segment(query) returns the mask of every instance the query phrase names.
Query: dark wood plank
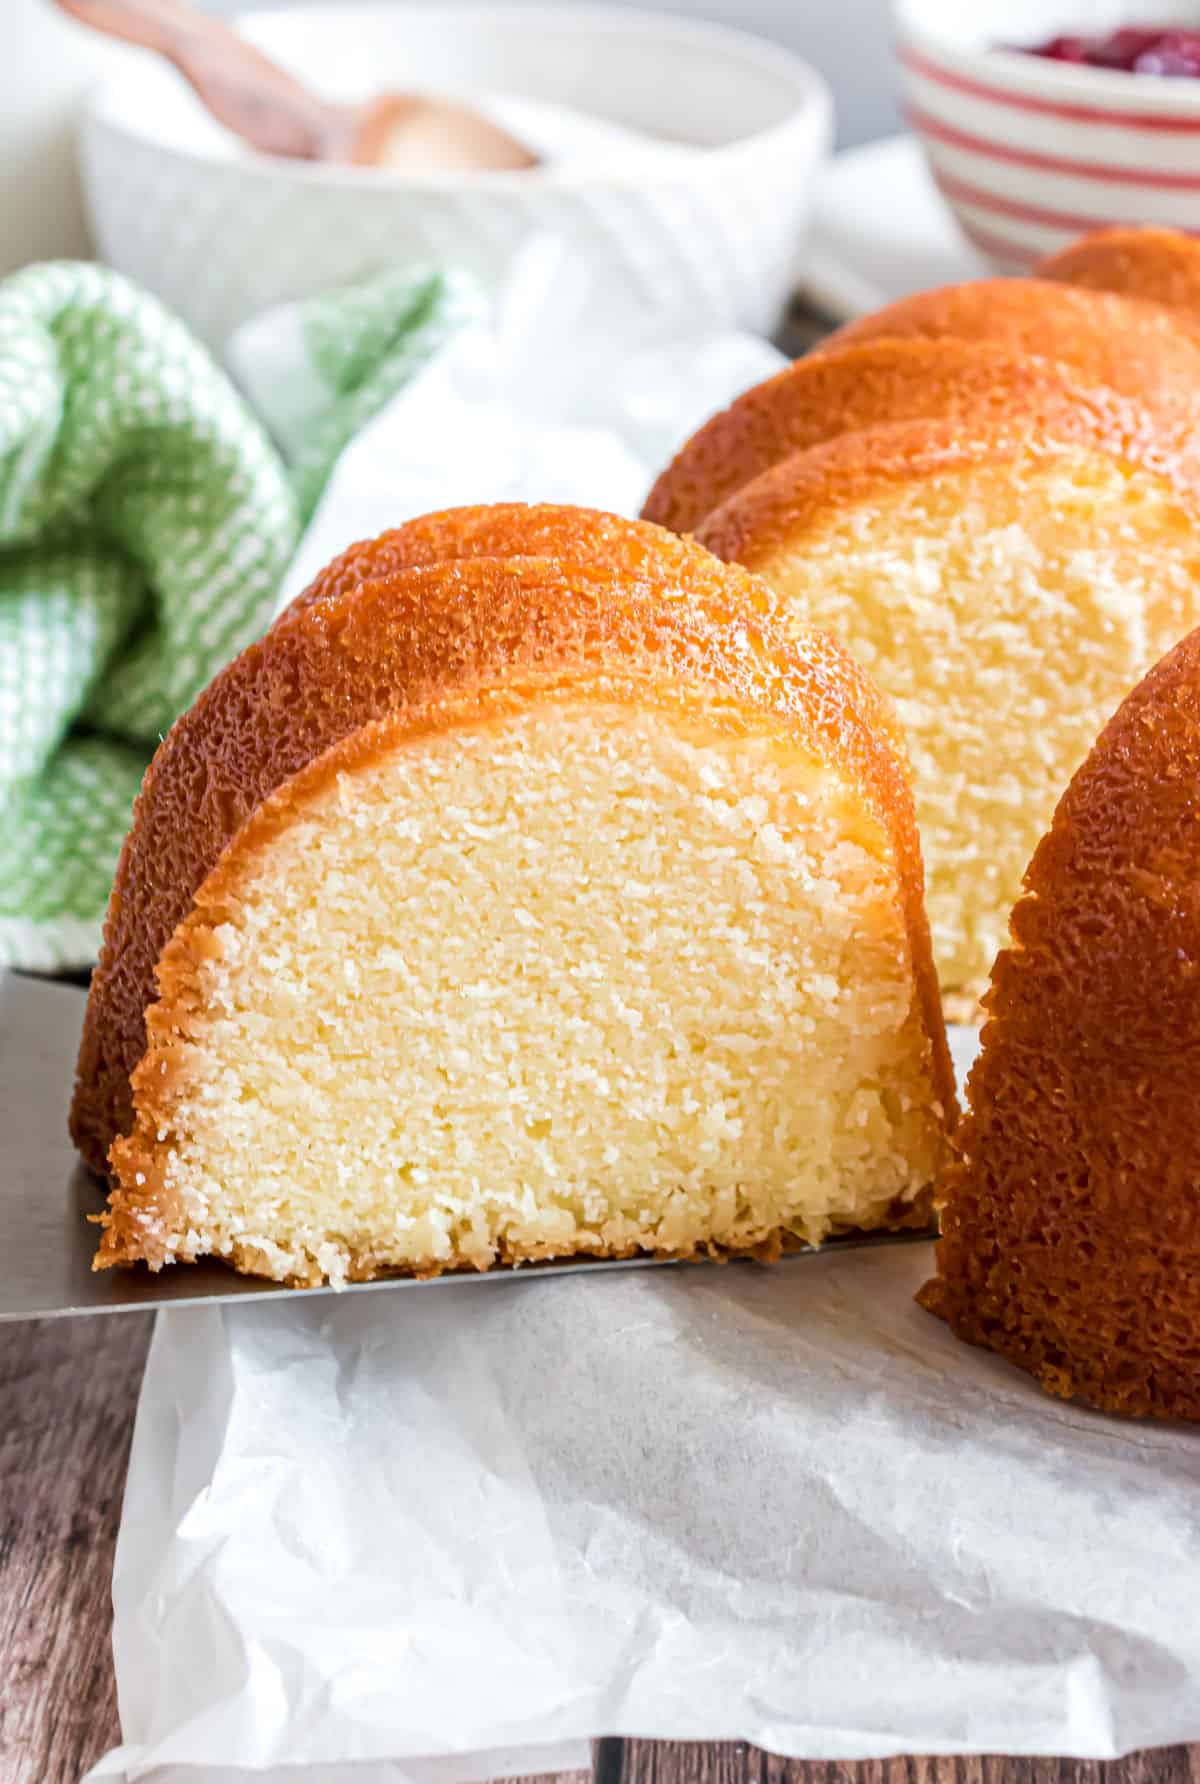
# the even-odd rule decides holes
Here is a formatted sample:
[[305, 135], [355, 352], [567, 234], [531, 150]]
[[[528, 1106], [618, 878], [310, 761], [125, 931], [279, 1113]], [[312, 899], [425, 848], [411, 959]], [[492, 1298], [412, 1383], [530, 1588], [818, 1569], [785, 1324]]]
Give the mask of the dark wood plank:
[[49, 1321], [0, 1326], [0, 1778], [7, 1784], [73, 1784], [119, 1738], [110, 1644], [113, 1555], [135, 1406], [152, 1322], [150, 1314], [109, 1318]]
[[619, 1776], [606, 1784], [1200, 1784], [1200, 1745], [1159, 1749], [1104, 1763], [1055, 1758], [1023, 1759], [992, 1756], [957, 1758], [901, 1758], [888, 1761], [844, 1762], [800, 1762], [778, 1758], [744, 1743], [663, 1743], [632, 1740], [622, 1743]]

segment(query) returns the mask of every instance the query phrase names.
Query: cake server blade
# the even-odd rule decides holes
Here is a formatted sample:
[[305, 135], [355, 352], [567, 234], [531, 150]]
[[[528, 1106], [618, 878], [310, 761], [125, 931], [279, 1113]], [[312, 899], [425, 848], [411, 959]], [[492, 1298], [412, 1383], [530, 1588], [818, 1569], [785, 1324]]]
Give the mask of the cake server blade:
[[[238, 1274], [213, 1261], [165, 1269], [155, 1275], [142, 1268], [91, 1271], [97, 1231], [87, 1218], [103, 1207], [104, 1188], [77, 1160], [65, 1125], [86, 994], [75, 988], [9, 972], [0, 976], [0, 1233], [0, 1321], [133, 1311], [186, 1302], [246, 1302], [270, 1297], [431, 1289], [467, 1281], [481, 1285], [514, 1279], [511, 1270], [467, 1276], [449, 1275], [425, 1281], [396, 1277], [334, 1291], [326, 1287], [296, 1290]], [[707, 1263], [639, 1258], [525, 1266], [520, 1280], [621, 1269], [713, 1267]], [[798, 1251], [783, 1259], [783, 1268], [862, 1245], [929, 1243], [933, 1235], [923, 1232], [845, 1237], [827, 1242], [820, 1252]]]

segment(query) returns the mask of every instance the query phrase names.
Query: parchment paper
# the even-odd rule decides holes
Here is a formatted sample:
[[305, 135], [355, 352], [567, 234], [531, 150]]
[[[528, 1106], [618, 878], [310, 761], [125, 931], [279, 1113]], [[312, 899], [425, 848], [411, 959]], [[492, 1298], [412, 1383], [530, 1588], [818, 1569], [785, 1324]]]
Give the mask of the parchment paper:
[[263, 1768], [308, 1761], [310, 1778], [340, 1779], [334, 1763], [393, 1761], [346, 1777], [427, 1782], [586, 1763], [586, 1738], [605, 1734], [749, 1740], [786, 1755], [842, 1757], [957, 1751], [1099, 1755], [1200, 1736], [1200, 1432], [1120, 1423], [1054, 1402], [1000, 1361], [960, 1346], [911, 1300], [932, 1262], [921, 1244], [787, 1262], [497, 1283], [287, 1307], [187, 1309], [159, 1315], [137, 1429], [116, 1570], [116, 1655], [129, 1778], [155, 1765]]

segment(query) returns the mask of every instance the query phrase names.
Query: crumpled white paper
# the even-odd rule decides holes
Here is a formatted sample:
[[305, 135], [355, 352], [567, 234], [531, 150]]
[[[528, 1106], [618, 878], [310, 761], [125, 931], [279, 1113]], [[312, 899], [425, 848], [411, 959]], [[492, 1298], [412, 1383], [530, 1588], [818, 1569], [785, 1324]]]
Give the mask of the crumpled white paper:
[[115, 1580], [117, 1663], [130, 1778], [154, 1764], [271, 1767], [305, 1760], [324, 1781], [339, 1761], [384, 1762], [346, 1779], [438, 1781], [585, 1763], [588, 1735], [744, 1738], [793, 1757], [963, 1751], [1099, 1755], [1200, 1736], [1200, 1433], [1122, 1424], [1050, 1400], [998, 1359], [962, 1347], [911, 1299], [932, 1264], [925, 1244], [752, 1265], [466, 1282], [279, 1307], [188, 1309], [159, 1315], [135, 1443]]
[[[589, 1737], [742, 1738], [795, 1757], [986, 1751], [1102, 1755], [1200, 1736], [1200, 1432], [1121, 1424], [1052, 1401], [998, 1360], [960, 1346], [911, 1300], [933, 1261], [922, 1244], [800, 1258], [770, 1269], [746, 1265], [473, 1280], [250, 1307], [194, 1307], [160, 1313], [140, 1405], [116, 1564], [114, 1646], [125, 1744], [90, 1775], [171, 1784], [441, 1784], [588, 1764]], [[652, 471], [700, 418], [779, 362], [762, 342], [639, 339], [621, 318], [592, 317], [567, 268], [539, 250], [485, 332], [399, 398], [346, 453], [292, 571], [289, 595], [349, 540], [434, 506], [481, 499], [567, 499], [634, 511]]]

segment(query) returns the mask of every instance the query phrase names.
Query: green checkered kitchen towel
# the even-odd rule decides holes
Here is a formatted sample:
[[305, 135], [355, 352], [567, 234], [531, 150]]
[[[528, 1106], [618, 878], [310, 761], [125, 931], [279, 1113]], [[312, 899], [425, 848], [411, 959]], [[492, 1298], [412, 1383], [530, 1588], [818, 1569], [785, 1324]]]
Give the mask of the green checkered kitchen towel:
[[342, 445], [475, 311], [469, 288], [429, 269], [385, 273], [363, 286], [300, 306], [266, 336], [292, 342], [272, 374], [301, 392], [307, 427], [291, 474], [261, 425], [204, 349], [158, 302], [105, 268], [60, 262], [27, 268], [0, 285], [0, 964], [42, 968], [84, 966], [94, 959], [115, 863], [144, 768], [159, 739], [222, 664], [264, 629], [300, 530]]

